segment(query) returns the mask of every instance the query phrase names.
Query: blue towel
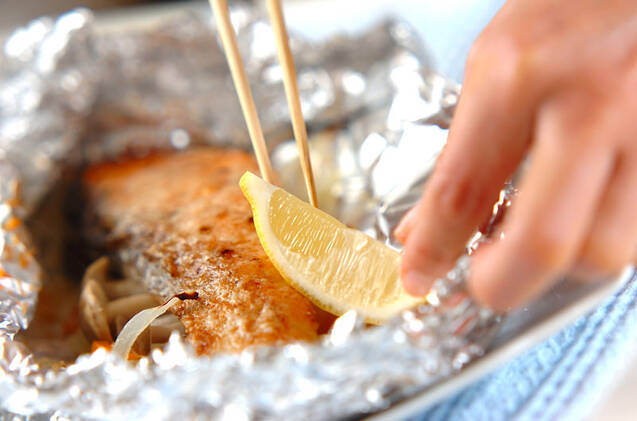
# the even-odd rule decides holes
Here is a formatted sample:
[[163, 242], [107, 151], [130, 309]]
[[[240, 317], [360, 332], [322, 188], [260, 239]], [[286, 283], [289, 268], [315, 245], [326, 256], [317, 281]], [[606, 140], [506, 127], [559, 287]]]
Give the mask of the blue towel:
[[436, 405], [411, 421], [466, 420], [476, 421], [483, 420], [577, 420], [588, 414], [602, 392], [623, 367], [623, 362], [637, 339], [637, 272], [612, 298], [556, 335], [490, 375], [452, 397]]

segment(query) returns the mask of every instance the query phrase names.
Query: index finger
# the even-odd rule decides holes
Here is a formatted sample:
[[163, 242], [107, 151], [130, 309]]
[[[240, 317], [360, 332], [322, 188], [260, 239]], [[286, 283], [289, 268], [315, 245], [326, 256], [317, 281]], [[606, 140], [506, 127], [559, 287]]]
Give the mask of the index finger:
[[[469, 238], [489, 215], [503, 185], [521, 161], [528, 146], [533, 123], [532, 98], [524, 95], [518, 83], [510, 77], [516, 70], [506, 69], [495, 72], [491, 69], [469, 69], [468, 74], [449, 134], [448, 142], [424, 191], [420, 202], [410, 219], [409, 233], [401, 232], [402, 238], [406, 238], [401, 273], [405, 288], [413, 295], [424, 295], [436, 278], [445, 274], [463, 251]], [[501, 86], [501, 92], [493, 91], [496, 86]]]

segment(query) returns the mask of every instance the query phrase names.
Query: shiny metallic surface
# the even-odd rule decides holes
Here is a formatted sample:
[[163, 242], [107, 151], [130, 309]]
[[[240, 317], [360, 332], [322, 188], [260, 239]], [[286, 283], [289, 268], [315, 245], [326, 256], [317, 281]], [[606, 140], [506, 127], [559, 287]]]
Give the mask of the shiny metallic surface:
[[[0, 369], [2, 414], [40, 414], [62, 418], [156, 419], [336, 419], [372, 413], [461, 371], [464, 366], [484, 354], [500, 323], [499, 317], [473, 303], [464, 289], [470, 258], [463, 256], [453, 271], [436, 282], [426, 304], [408, 311], [380, 327], [366, 328], [356, 313], [345, 313], [320, 343], [300, 343], [249, 350], [240, 354], [199, 357], [176, 335], [163, 352], [157, 350], [134, 366], [102, 350], [79, 357], [73, 364], [55, 369], [39, 367], [30, 351], [13, 338], [30, 324], [41, 282], [39, 263], [34, 260], [28, 233], [22, 224], [66, 164], [109, 158], [123, 152], [141, 154], [157, 147], [179, 149], [202, 143], [248, 147], [248, 138], [223, 56], [208, 17], [189, 16], [153, 30], [97, 35], [91, 13], [80, 9], [56, 20], [40, 19], [15, 32], [5, 44], [0, 60]], [[460, 88], [430, 70], [419, 41], [404, 23], [389, 21], [355, 37], [339, 37], [317, 45], [292, 36], [304, 112], [308, 120], [320, 205], [338, 218], [397, 248], [391, 232], [402, 214], [417, 200], [419, 192], [446, 140], [447, 130]], [[272, 156], [284, 186], [302, 196], [303, 186], [291, 137], [281, 76], [267, 23], [251, 5], [240, 4], [232, 14]]]

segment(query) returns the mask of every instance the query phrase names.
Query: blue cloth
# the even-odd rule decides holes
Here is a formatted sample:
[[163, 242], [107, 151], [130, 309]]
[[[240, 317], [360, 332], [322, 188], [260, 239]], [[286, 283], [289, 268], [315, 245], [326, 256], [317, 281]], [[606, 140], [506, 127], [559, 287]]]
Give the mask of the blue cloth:
[[625, 357], [637, 341], [637, 273], [612, 297], [601, 306], [551, 338], [472, 386], [467, 388], [451, 398], [436, 405], [411, 421], [466, 420], [476, 421], [483, 420], [577, 420], [587, 414], [602, 391], [624, 366]]

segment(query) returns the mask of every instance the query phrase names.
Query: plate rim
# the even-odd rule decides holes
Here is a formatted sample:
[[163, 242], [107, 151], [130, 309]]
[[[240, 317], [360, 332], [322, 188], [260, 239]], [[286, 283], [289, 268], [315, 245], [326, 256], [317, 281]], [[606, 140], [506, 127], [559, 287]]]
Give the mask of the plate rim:
[[443, 399], [464, 388], [469, 386], [534, 347], [545, 341], [583, 316], [597, 308], [601, 304], [615, 294], [620, 291], [637, 272], [635, 266], [628, 266], [614, 280], [601, 283], [597, 288], [530, 328], [522, 334], [496, 349], [479, 358], [456, 374], [410, 396], [405, 398], [378, 412], [368, 415], [362, 418], [371, 421], [389, 421], [402, 420], [418, 412], [422, 412]]

